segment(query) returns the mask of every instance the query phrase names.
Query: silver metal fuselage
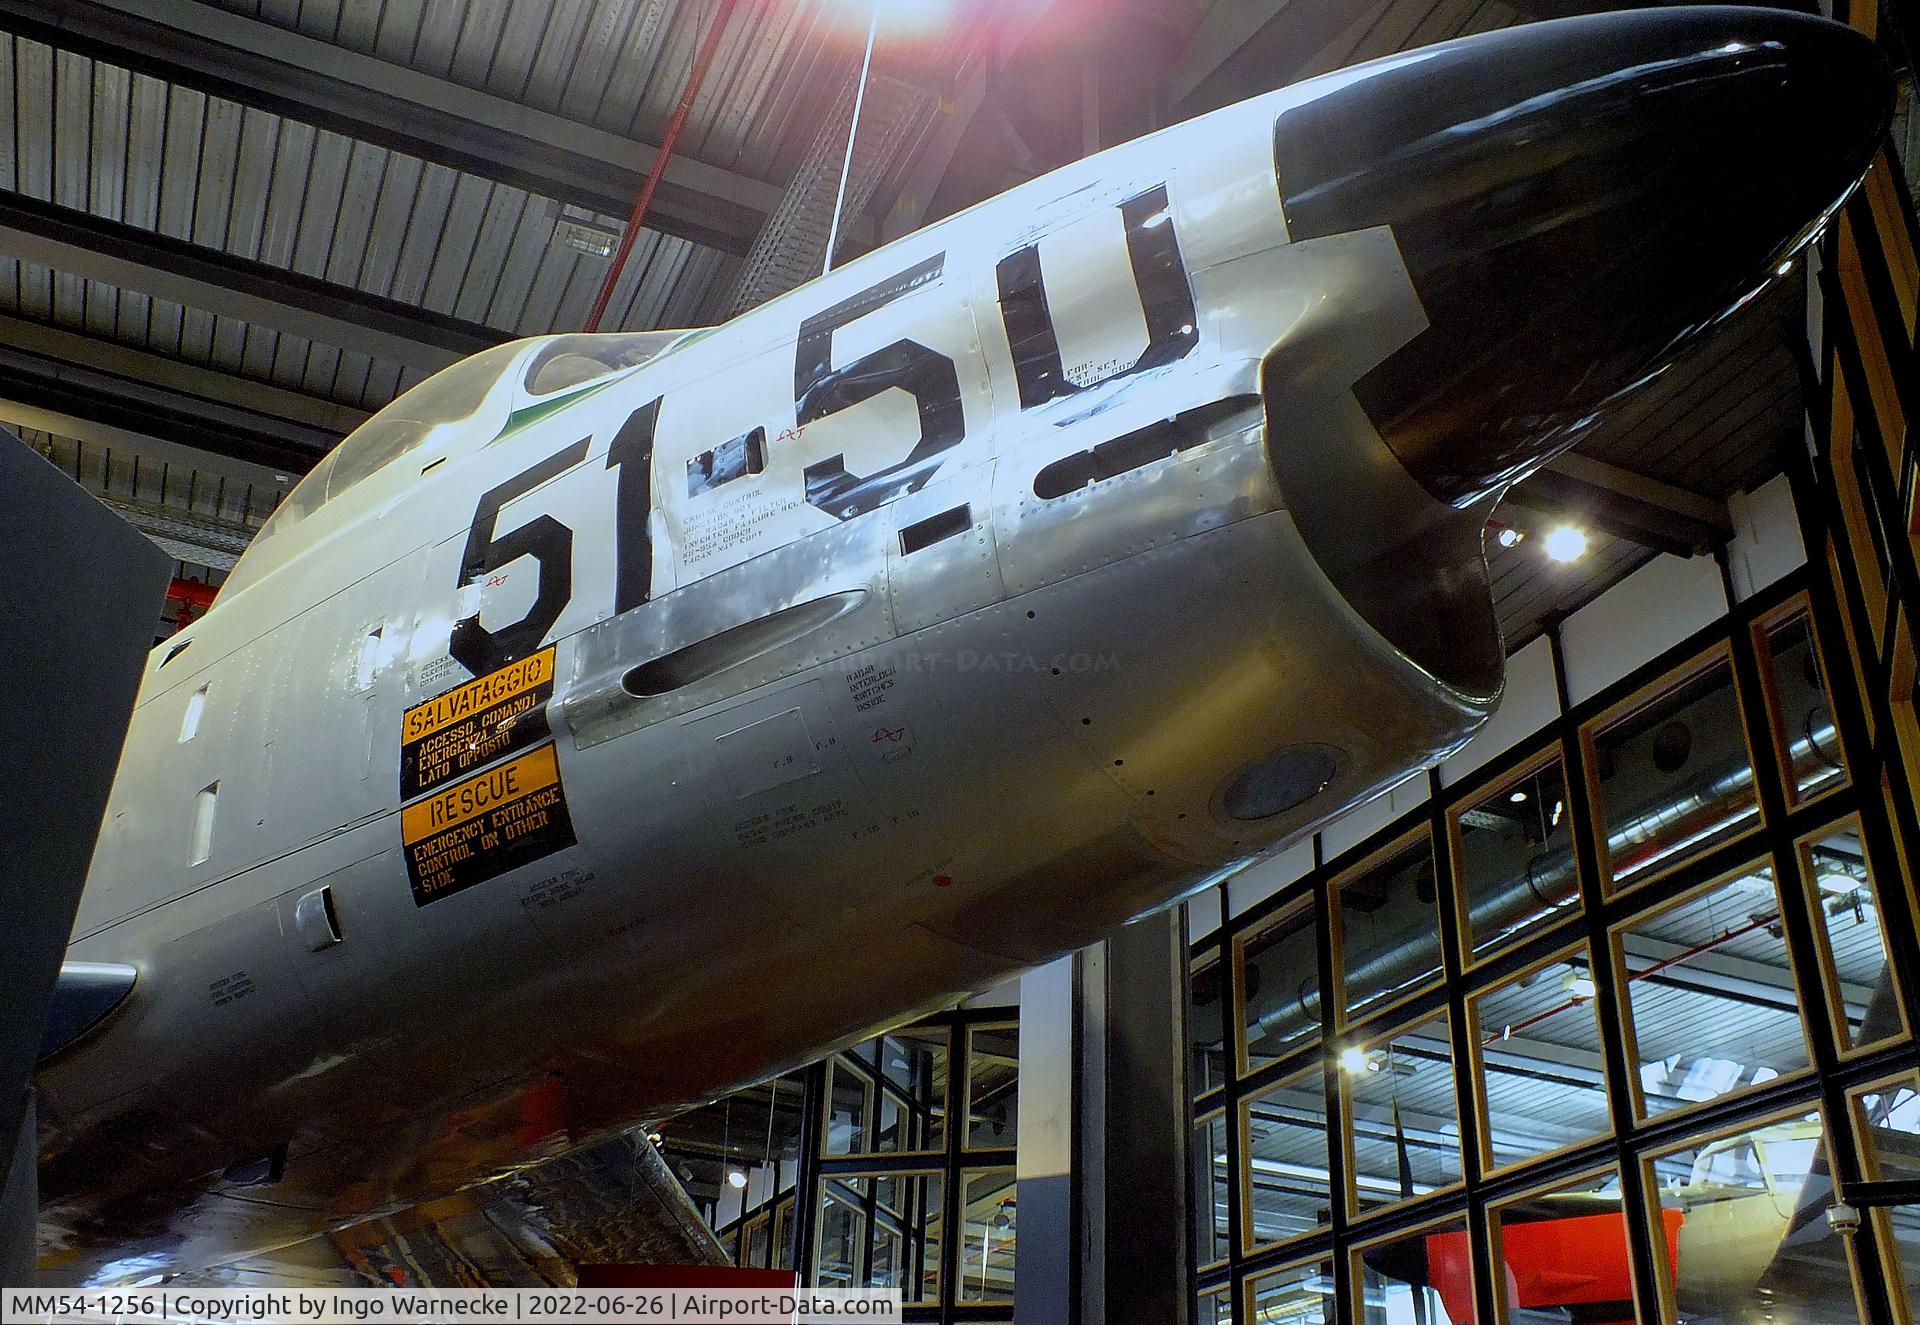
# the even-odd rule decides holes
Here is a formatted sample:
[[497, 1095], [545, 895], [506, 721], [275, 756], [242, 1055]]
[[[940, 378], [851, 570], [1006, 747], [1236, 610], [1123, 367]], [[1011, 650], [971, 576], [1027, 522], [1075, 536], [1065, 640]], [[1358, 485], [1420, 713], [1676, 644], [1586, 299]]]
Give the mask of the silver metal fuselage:
[[[1359, 164], [1315, 183], [1317, 125], [1352, 121], [1338, 98], [1384, 84], [1382, 125], [1414, 103], [1393, 82], [1499, 61], [1471, 86], [1522, 99], [1514, 115], [1479, 114], [1502, 173], [1464, 170], [1445, 124], [1380, 167], [1414, 166], [1412, 234], [1481, 181], [1503, 206], [1550, 178], [1545, 202], [1589, 225], [1553, 137], [1527, 127], [1527, 114], [1617, 125], [1635, 82], [1584, 77], [1581, 51], [1630, 64], [1650, 30], [1672, 49], [1646, 75], [1786, 103], [1752, 68], [1834, 45], [1816, 19], [1695, 9], [1671, 18], [1578, 20], [1385, 61], [1246, 102], [1077, 163], [886, 247], [712, 332], [690, 334], [643, 363], [545, 392], [533, 368], [565, 347], [549, 337], [490, 352], [467, 417], [360, 477], [315, 473], [205, 617], [152, 655], [68, 958], [137, 969], [126, 1003], [41, 1071], [43, 1268], [55, 1279], [109, 1279], [215, 1263], [447, 1193], [800, 1064], [1089, 941], [1311, 828], [1462, 744], [1498, 702], [1502, 658], [1478, 537], [1535, 418], [1502, 418], [1484, 492], [1427, 418], [1450, 418], [1446, 354], [1399, 352], [1463, 308], [1447, 255], [1510, 222], [1495, 206], [1444, 246], [1341, 214], [1375, 204]], [[1483, 328], [1544, 345], [1537, 374], [1511, 355], [1508, 377], [1586, 419], [1600, 407], [1554, 384], [1615, 389], [1585, 366], [1605, 356], [1623, 389], [1655, 360], [1620, 353], [1629, 336], [1665, 352], [1749, 290], [1855, 176], [1879, 131], [1861, 112], [1860, 145], [1758, 220], [1751, 244], [1645, 328], [1614, 317], [1588, 355], [1543, 290]], [[237, 1194], [222, 1171], [285, 1149], [273, 1186]], [[1659, 211], [1608, 186], [1629, 235]], [[1788, 43], [1729, 43], [1756, 22], [1791, 30]], [[1451, 349], [1484, 377], [1491, 343]], [[1563, 298], [1589, 299], [1573, 266]]]
[[[150, 1186], [219, 1187], [201, 1175], [288, 1142], [287, 1179], [272, 1201], [312, 1207], [312, 1229], [428, 1197], [788, 1067], [1092, 939], [1402, 776], [1466, 739], [1494, 699], [1439, 683], [1372, 631], [1315, 568], [1268, 463], [1261, 363], [1276, 344], [1338, 311], [1348, 282], [1399, 284], [1402, 335], [1422, 324], [1385, 230], [1289, 249], [1273, 176], [1271, 97], [1100, 155], [915, 235], [637, 368], [578, 388], [530, 422], [493, 426], [533, 404], [510, 367], [457, 445], [401, 458], [279, 535], [304, 546], [153, 653], [69, 957], [137, 967], [130, 1004], [41, 1077], [51, 1142], [47, 1219], [82, 1237], [108, 1197]], [[448, 654], [456, 620], [496, 629], [527, 616], [540, 566], [523, 556], [472, 581], [461, 564], [481, 495], [571, 446], [571, 463], [499, 508], [501, 535], [547, 515], [573, 532], [565, 609], [539, 642], [556, 645], [550, 722], [575, 845], [423, 905], [408, 886], [398, 773], [404, 711], [471, 678]], [[835, 366], [905, 338], [952, 362], [964, 434], [898, 490], [848, 516], [809, 503], [806, 470], [835, 455], [858, 477], [901, 464], [925, 431], [910, 389], [895, 388], [799, 425], [791, 367], [805, 320], [908, 271], [917, 285], [830, 331]], [[650, 600], [616, 615], [618, 484], [608, 447], [633, 412], [654, 399]], [[999, 305], [995, 264], [1036, 243], [1069, 389], [1027, 405]], [[1172, 358], [1140, 369], [1154, 335], [1130, 266], [1125, 202], [1146, 195], [1176, 239], [1191, 319]], [[1242, 822], [1221, 809], [1227, 780], [1262, 757], [1303, 743], [1324, 749], [1326, 785], [1287, 812]], [[1035, 477], [1060, 460], [1221, 401], [1236, 402], [1188, 420], [1178, 452], [1047, 499]], [[645, 697], [622, 686], [637, 665], [786, 612], [718, 669]], [[763, 428], [763, 470], [689, 496], [690, 459]], [[309, 952], [293, 908], [317, 885], [330, 887], [341, 943]], [[903, 553], [902, 530], [960, 507], [960, 532]], [[189, 866], [201, 796], [213, 795], [207, 859]], [[1357, 359], [1395, 348], [1363, 325]]]

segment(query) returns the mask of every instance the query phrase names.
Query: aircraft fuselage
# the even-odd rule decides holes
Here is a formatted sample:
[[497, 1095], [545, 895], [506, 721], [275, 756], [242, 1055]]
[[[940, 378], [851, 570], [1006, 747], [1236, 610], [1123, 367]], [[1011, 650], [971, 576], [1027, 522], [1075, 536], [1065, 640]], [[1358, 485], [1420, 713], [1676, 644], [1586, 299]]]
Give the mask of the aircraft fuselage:
[[[1288, 121], [1367, 84], [1351, 72], [1251, 101], [1087, 159], [882, 249], [728, 324], [597, 375], [566, 358], [609, 352], [610, 339], [516, 341], [452, 371], [461, 412], [398, 448], [356, 433], [265, 532], [212, 612], [152, 655], [69, 956], [138, 970], [127, 1003], [42, 1071], [45, 1261], [52, 1277], [103, 1277], [206, 1264], [436, 1196], [797, 1065], [1086, 942], [1312, 827], [1459, 746], [1498, 703], [1501, 658], [1478, 536], [1516, 462], [1511, 419], [1483, 492], [1434, 479], [1432, 426], [1406, 424], [1455, 378], [1431, 366], [1445, 252], [1404, 252], [1396, 218], [1327, 225], [1327, 207], [1289, 191]], [[1541, 455], [1753, 287], [1857, 174], [1852, 158], [1756, 226], [1755, 244], [1645, 327], [1606, 326], [1609, 373], [1561, 372], [1565, 419], [1534, 419]], [[1718, 47], [1753, 11], [1704, 10], [1652, 32], [1712, 72], [1741, 62]], [[1557, 65], [1590, 45], [1578, 34], [1498, 45], [1550, 85], [1588, 86]], [[228, 1165], [285, 1149], [284, 1173], [251, 1201], [219, 1176]], [[1377, 78], [1417, 73], [1422, 53], [1375, 67]]]

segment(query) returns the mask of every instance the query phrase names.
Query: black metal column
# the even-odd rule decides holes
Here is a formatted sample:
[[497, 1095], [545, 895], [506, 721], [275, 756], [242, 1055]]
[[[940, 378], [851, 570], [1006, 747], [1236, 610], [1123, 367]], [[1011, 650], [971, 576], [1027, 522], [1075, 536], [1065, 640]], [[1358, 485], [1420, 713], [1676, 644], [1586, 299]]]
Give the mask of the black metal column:
[[1082, 1310], [1087, 1325], [1187, 1325], [1191, 1312], [1191, 1252], [1185, 1164], [1189, 1128], [1185, 1020], [1185, 932], [1179, 909], [1133, 922], [1106, 941], [1102, 981], [1084, 988], [1085, 1034], [1099, 1036], [1099, 1073], [1083, 1073], [1082, 1093], [1100, 1090], [1100, 1130], [1086, 1135], [1101, 1144], [1103, 1162], [1096, 1185], [1082, 1188], [1082, 1211], [1097, 1212], [1100, 1318]]

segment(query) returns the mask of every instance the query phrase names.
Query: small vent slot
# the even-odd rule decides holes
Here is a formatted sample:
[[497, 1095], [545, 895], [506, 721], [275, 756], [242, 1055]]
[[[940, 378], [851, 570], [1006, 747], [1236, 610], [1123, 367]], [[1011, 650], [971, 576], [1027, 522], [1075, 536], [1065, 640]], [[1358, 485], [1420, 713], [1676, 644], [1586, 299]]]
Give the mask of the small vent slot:
[[1076, 492], [1097, 481], [1111, 478], [1203, 444], [1213, 438], [1215, 425], [1258, 405], [1258, 397], [1240, 396], [1193, 409], [1048, 464], [1034, 478], [1034, 494], [1040, 500], [1050, 500]]
[[628, 694], [642, 698], [670, 693], [716, 673], [782, 647], [858, 608], [867, 594], [862, 588], [832, 594], [741, 624], [628, 670], [621, 685]]
[[169, 648], [161, 660], [159, 666], [164, 667], [187, 649], [194, 642], [190, 639], [178, 643]]
[[354, 686], [356, 691], [364, 691], [372, 687], [381, 659], [384, 627], [374, 627], [363, 637], [355, 663]]
[[902, 528], [899, 532], [901, 555], [906, 556], [946, 539], [966, 532], [972, 525], [970, 505], [962, 505], [942, 512]]
[[295, 928], [310, 951], [317, 952], [336, 945], [343, 941], [330, 886], [322, 886], [302, 896], [295, 906]]
[[193, 739], [198, 731], [208, 698], [211, 683], [202, 686], [190, 696], [184, 709], [181, 728], [178, 741], [183, 744]]
[[216, 781], [199, 791], [196, 796], [189, 860], [190, 865], [198, 865], [205, 862], [210, 858], [220, 782]]
[[691, 459], [687, 465], [688, 497], [696, 496], [742, 477], [763, 472], [765, 468], [765, 429], [757, 426], [749, 432]]

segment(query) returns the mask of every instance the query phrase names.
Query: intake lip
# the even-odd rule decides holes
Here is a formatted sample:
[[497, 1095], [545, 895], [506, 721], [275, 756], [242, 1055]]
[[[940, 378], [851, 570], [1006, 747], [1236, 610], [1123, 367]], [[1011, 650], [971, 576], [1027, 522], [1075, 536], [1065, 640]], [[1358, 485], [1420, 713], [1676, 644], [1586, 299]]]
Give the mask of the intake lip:
[[1433, 495], [1461, 510], [1478, 505], [1576, 440], [1608, 402], [1671, 362], [1690, 342], [1746, 301], [1806, 242], [1863, 173], [1890, 122], [1894, 82], [1871, 40], [1832, 21], [1779, 10], [1718, 6], [1626, 11], [1532, 24], [1399, 55], [1310, 84], [1275, 120], [1275, 164], [1291, 241], [1390, 225], [1429, 327], [1360, 378], [1354, 394], [1402, 464]]

